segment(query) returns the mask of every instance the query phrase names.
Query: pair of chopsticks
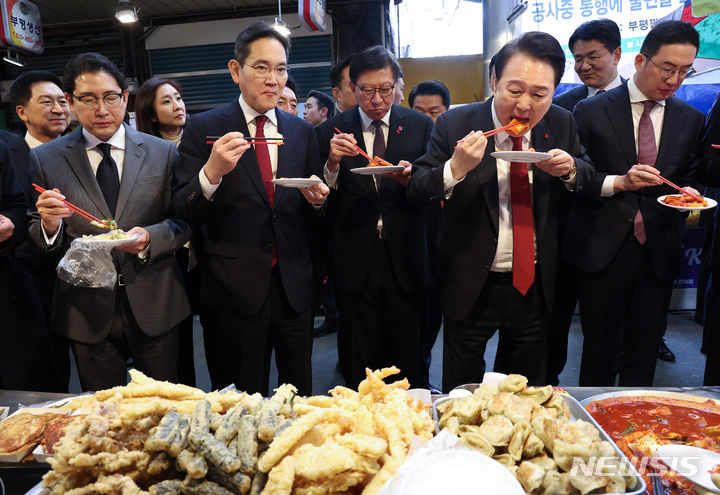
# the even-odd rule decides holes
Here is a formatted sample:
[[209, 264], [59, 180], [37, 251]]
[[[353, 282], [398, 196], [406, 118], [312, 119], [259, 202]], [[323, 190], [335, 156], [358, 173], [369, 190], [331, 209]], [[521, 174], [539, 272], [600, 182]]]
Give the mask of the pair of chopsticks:
[[[96, 222], [100, 224], [105, 228], [112, 230], [104, 221], [99, 219], [67, 201], [63, 200], [63, 204], [64, 203], [73, 211], [83, 217], [91, 221]], [[32, 183], [33, 188], [41, 194], [47, 190], [34, 183]]]
[[[516, 122], [485, 132], [481, 134], [485, 137], [489, 137], [506, 130], [518, 124]], [[455, 149], [465, 140], [463, 139], [457, 141], [457, 146], [456, 144]]]
[[[243, 138], [249, 143], [260, 143], [271, 144], [282, 145], [285, 139], [281, 137], [254, 137], [248, 136]], [[210, 145], [215, 143], [222, 136], [206, 136], [206, 144]]]
[[699, 201], [703, 201], [704, 199], [703, 197], [687, 191], [678, 186], [672, 182], [666, 179], [660, 175], [657, 175], [658, 178], [666, 184], [676, 189], [685, 195], [687, 195]]
[[[366, 153], [356, 144], [354, 144], [355, 147], [357, 151], [371, 162], [377, 166], [381, 165], [378, 163]], [[335, 131], [340, 134], [343, 134], [342, 130], [341, 132], [337, 127], [335, 127]]]

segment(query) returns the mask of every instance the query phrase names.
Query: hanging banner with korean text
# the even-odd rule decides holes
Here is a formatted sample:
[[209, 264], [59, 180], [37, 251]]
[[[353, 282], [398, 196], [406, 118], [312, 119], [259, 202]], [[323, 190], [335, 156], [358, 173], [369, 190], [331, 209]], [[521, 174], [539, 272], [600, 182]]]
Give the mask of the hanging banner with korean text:
[[33, 3], [26, 0], [0, 0], [0, 9], [2, 28], [0, 31], [0, 40], [4, 46], [26, 52], [40, 54], [44, 51], [40, 12], [37, 6]]

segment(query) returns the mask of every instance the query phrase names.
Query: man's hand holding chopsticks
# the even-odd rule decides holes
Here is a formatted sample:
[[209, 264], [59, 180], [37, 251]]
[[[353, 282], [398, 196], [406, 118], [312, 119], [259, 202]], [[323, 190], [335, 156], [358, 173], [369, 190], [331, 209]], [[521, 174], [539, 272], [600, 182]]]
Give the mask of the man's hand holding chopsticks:
[[655, 168], [648, 165], [636, 164], [631, 167], [627, 174], [616, 177], [614, 181], [614, 192], [627, 191], [634, 191], [646, 187], [657, 186], [664, 183], [657, 176], [661, 173]]
[[12, 236], [15, 227], [13, 222], [7, 217], [1, 214], [0, 215], [0, 242], [4, 242]]
[[398, 165], [405, 167], [402, 171], [392, 172], [382, 174], [382, 177], [387, 178], [394, 180], [398, 182], [404, 186], [407, 186], [411, 177], [412, 168], [412, 164], [409, 162], [404, 160], [400, 160]]
[[[328, 196], [330, 191], [327, 185], [322, 182], [320, 182], [309, 187], [304, 188], [300, 188], [300, 191], [308, 202], [314, 206], [320, 206], [324, 203]], [[318, 179], [318, 177], [314, 174], [309, 178]]]
[[355, 156], [359, 154], [356, 147], [357, 142], [352, 134], [346, 133], [339, 133], [334, 135], [330, 142], [329, 154], [327, 162], [328, 171], [332, 173], [337, 173], [339, 165], [339, 163], [344, 156]]
[[42, 220], [42, 226], [46, 234], [51, 237], [55, 234], [60, 227], [62, 219], [70, 217], [73, 213], [71, 209], [63, 202], [65, 198], [56, 187], [52, 190], [47, 190], [41, 193], [36, 203], [36, 207]]
[[136, 226], [125, 233], [130, 236], [132, 236], [139, 234], [139, 238], [134, 241], [114, 248], [132, 254], [138, 254], [147, 248], [150, 242], [150, 234], [146, 229]]
[[243, 134], [239, 132], [229, 132], [215, 141], [213, 144], [210, 156], [204, 167], [204, 172], [206, 176], [211, 184], [218, 184], [222, 177], [232, 171], [235, 167], [238, 161], [245, 151], [250, 148], [250, 145], [245, 139]]
[[457, 146], [451, 158], [450, 163], [451, 171], [454, 179], [459, 180], [463, 179], [467, 173], [477, 167], [484, 156], [487, 144], [487, 139], [481, 132], [471, 131], [462, 140]]

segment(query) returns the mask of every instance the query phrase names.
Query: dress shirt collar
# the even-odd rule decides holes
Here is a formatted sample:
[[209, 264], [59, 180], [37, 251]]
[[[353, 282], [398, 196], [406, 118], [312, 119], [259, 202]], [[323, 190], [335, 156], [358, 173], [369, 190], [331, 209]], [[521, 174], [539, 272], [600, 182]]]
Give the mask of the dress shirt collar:
[[[510, 135], [506, 131], [502, 131], [495, 135], [495, 140], [496, 146], [505, 141], [510, 139]], [[497, 115], [495, 107], [495, 100], [492, 101], [491, 107], [493, 124], [494, 128], [498, 128], [502, 126]], [[528, 130], [523, 136], [523, 149], [527, 149], [531, 147], [531, 130]], [[510, 149], [512, 149], [512, 145], [510, 145]]]
[[[246, 124], [248, 124], [261, 114], [251, 107], [244, 99], [242, 94], [241, 94], [238, 101], [241, 108], [244, 114], [246, 120]], [[278, 127], [277, 117], [276, 115], [275, 108], [273, 108], [264, 113], [273, 124]]]
[[[123, 150], [125, 149], [125, 137], [126, 131], [123, 123], [113, 136], [105, 142], [109, 143], [111, 147]], [[94, 148], [103, 141], [93, 135], [84, 128], [81, 131], [85, 139], [85, 145], [87, 150]]]
[[24, 139], [26, 143], [30, 149], [33, 149], [43, 144], [45, 144], [34, 137], [30, 135], [29, 131], [27, 131], [25, 135]]
[[[642, 93], [635, 83], [634, 76], [630, 78], [629, 77], [627, 85], [631, 104], [634, 103], [641, 103], [650, 99]], [[660, 100], [655, 102], [660, 105], [665, 106], [666, 100]]]
[[[373, 120], [358, 106], [361, 122], [363, 132], [364, 131], [371, 131], [372, 124]], [[391, 108], [380, 120], [389, 128], [389, 121], [391, 112]]]
[[622, 80], [619, 74], [618, 74], [615, 79], [608, 84], [605, 88], [600, 88], [587, 86], [588, 97], [595, 96], [600, 89], [605, 89], [603, 90], [608, 91], [617, 87], [622, 84]]

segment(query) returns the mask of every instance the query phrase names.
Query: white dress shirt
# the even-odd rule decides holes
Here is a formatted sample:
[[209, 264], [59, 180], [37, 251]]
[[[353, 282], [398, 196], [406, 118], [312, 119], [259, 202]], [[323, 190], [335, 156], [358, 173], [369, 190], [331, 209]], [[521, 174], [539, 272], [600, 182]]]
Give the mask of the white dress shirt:
[[608, 91], [617, 87], [622, 84], [622, 80], [619, 74], [618, 74], [615, 79], [608, 84], [605, 88], [600, 88], [587, 86], [588, 92], [588, 98], [596, 95], [599, 90], [602, 89], [605, 91]]
[[[638, 135], [640, 119], [644, 110], [644, 104], [643, 102], [650, 99], [641, 92], [636, 85], [633, 77], [629, 79], [627, 84], [631, 106], [635, 143], [636, 154], [638, 151]], [[656, 144], [659, 148], [662, 128], [664, 122], [665, 100], [656, 101], [657, 105], [650, 111], [650, 116], [653, 126]], [[607, 175], [604, 180], [601, 190], [601, 197], [610, 197], [615, 193], [614, 186], [614, 182], [617, 175]]]
[[[245, 117], [248, 130], [250, 136], [256, 137], [256, 123], [255, 118], [261, 114], [255, 110], [246, 102], [241, 94], [238, 99], [239, 104]], [[263, 128], [265, 137], [280, 137], [278, 130], [278, 121], [274, 107], [263, 114], [268, 117]], [[199, 178], [202, 192], [206, 199], [211, 200], [217, 189], [222, 181], [222, 177], [216, 185], [211, 184], [205, 174], [203, 166], [199, 174]], [[278, 159], [278, 146], [272, 145], [267, 146], [270, 158], [272, 171], [272, 177], [276, 179]]]
[[30, 135], [29, 131], [27, 131], [25, 135], [24, 139], [29, 148], [29, 149], [33, 149], [43, 144], [45, 144], [34, 137]]

